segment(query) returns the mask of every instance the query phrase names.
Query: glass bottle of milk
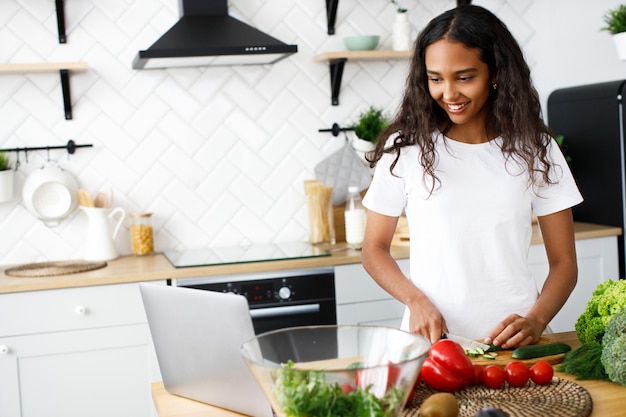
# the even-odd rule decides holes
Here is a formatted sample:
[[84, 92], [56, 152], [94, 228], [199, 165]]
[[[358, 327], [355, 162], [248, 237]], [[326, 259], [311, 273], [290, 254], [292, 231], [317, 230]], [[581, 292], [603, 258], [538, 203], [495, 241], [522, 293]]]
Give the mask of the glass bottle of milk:
[[345, 217], [345, 223], [346, 241], [351, 248], [360, 248], [364, 238], [366, 219], [366, 212], [357, 186], [349, 186], [348, 191], [348, 196], [344, 213]]

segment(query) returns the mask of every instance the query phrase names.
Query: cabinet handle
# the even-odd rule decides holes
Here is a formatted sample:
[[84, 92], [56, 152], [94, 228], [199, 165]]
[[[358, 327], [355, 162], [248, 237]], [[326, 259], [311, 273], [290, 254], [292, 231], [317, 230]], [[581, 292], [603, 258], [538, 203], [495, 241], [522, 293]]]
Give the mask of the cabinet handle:
[[75, 313], [78, 315], [84, 315], [86, 312], [86, 308], [82, 305], [77, 305], [75, 308]]
[[2, 355], [9, 353], [9, 347], [5, 345], [0, 345], [0, 354], [4, 354]]

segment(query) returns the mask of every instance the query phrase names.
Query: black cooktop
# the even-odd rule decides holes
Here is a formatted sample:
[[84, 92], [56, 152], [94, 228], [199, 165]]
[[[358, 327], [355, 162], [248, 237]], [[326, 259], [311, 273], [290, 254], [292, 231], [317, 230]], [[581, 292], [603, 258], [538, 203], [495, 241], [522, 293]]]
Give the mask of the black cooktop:
[[213, 248], [205, 248], [180, 251], [165, 251], [164, 254], [173, 266], [179, 268], [244, 263], [309, 258], [316, 257], [331, 256], [328, 252], [317, 247], [309, 243], [301, 242], [287, 242], [285, 243], [259, 244], [247, 246], [240, 246]]

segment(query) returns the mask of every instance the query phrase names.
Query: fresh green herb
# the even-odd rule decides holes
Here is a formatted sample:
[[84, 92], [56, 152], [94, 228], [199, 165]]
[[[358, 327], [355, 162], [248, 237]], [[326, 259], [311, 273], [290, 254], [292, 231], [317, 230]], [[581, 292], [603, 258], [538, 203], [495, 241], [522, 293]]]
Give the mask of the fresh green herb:
[[0, 151], [0, 171], [11, 170], [12, 168], [12, 163], [10, 158], [9, 155], [2, 151]]
[[400, 13], [406, 13], [408, 9], [404, 8], [401, 7], [398, 0], [390, 0], [392, 4], [396, 5], [397, 7], [397, 12]]
[[606, 26], [602, 27], [601, 30], [606, 31], [612, 34], [616, 34], [626, 32], [626, 5], [620, 5], [613, 9], [608, 10], [603, 17]]
[[278, 371], [275, 388], [277, 400], [281, 405], [285, 414], [290, 417], [337, 417], [341, 416], [360, 417], [392, 417], [397, 415], [398, 410], [403, 404], [404, 392], [394, 387], [389, 388], [381, 399], [369, 391], [371, 386], [365, 388], [351, 386], [348, 390], [338, 382], [330, 383], [326, 381], [325, 372], [293, 369], [294, 363], [290, 361]]
[[562, 364], [558, 367], [558, 371], [572, 374], [580, 380], [609, 380], [606, 372], [601, 362], [602, 346], [597, 340], [582, 343], [579, 347], [565, 354]]

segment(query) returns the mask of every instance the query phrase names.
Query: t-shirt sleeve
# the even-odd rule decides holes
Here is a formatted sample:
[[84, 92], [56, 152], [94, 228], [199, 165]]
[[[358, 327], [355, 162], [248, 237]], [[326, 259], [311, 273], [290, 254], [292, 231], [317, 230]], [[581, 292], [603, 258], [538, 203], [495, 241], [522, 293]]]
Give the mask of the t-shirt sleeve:
[[390, 170], [390, 166], [395, 158], [395, 154], [385, 154], [377, 164], [371, 184], [363, 200], [364, 206], [369, 210], [388, 216], [397, 217], [402, 215], [406, 202], [406, 194], [404, 184], [404, 178], [399, 174], [401, 162], [395, 167], [394, 172], [397, 176], [391, 174]]
[[582, 202], [583, 198], [576, 184], [566, 160], [556, 142], [552, 140], [548, 148], [550, 160], [554, 162], [554, 169], [551, 176], [553, 183], [540, 186], [533, 201], [533, 211], [538, 216], [545, 216], [574, 206]]

